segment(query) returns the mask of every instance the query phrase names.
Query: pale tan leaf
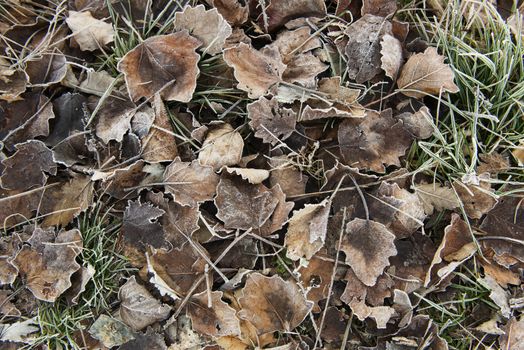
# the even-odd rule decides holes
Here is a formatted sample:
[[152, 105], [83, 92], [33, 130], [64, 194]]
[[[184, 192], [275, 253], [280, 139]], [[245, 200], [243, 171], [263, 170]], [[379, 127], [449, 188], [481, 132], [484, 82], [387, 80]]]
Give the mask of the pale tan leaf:
[[82, 51], [94, 51], [104, 47], [114, 40], [114, 30], [111, 24], [98, 19], [94, 18], [89, 11], [83, 12], [69, 11], [69, 15], [66, 19], [66, 23], [73, 32], [73, 36], [76, 42]]

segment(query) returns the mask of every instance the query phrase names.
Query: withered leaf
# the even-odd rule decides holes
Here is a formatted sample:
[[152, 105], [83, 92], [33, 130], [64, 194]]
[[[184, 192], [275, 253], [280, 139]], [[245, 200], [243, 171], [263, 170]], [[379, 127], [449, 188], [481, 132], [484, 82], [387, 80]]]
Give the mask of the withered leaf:
[[402, 47], [400, 41], [393, 36], [386, 33], [382, 38], [380, 43], [381, 47], [381, 67], [389, 78], [395, 79], [401, 67], [403, 58]]
[[238, 300], [242, 309], [237, 313], [240, 318], [248, 321], [256, 327], [258, 334], [266, 333], [276, 331], [291, 331], [302, 322], [312, 307], [312, 303], [306, 300], [305, 296], [297, 285], [292, 281], [284, 281], [281, 277], [277, 276], [267, 277], [259, 273], [253, 273], [248, 276], [245, 287], [242, 290], [242, 294]]
[[394, 243], [395, 235], [388, 230], [385, 226], [375, 221], [356, 218], [348, 223], [346, 227], [346, 234], [343, 239], [341, 249], [346, 255], [346, 262], [353, 270], [355, 274], [364, 285], [368, 286], [374, 286], [378, 278], [389, 264], [389, 258], [397, 254], [397, 251]]
[[371, 14], [377, 16], [386, 17], [396, 12], [397, 8], [397, 0], [362, 0], [362, 9], [361, 11], [362, 15]]
[[263, 236], [271, 235], [273, 233], [281, 229], [288, 220], [289, 214], [293, 208], [295, 203], [291, 201], [292, 202], [286, 202], [286, 194], [282, 191], [281, 187], [278, 183], [269, 190], [273, 193], [273, 196], [277, 199], [278, 203], [273, 213], [263, 226], [260, 229], [260, 234]]
[[[202, 334], [214, 337], [227, 336], [240, 336], [241, 331], [239, 321], [236, 315], [236, 311], [221, 299], [223, 294], [221, 291], [214, 291], [209, 294], [206, 291], [192, 296], [189, 302], [188, 312], [192, 322], [193, 329]], [[208, 298], [210, 303], [208, 304]]]
[[28, 77], [23, 70], [16, 69], [12, 68], [10, 62], [5, 59], [0, 57], [0, 99], [9, 102], [20, 100], [20, 95], [25, 92], [27, 85], [28, 81]]
[[133, 333], [134, 339], [127, 342], [119, 347], [118, 350], [142, 350], [146, 349], [151, 350], [164, 350], [168, 349], [165, 343], [164, 336], [149, 330], [145, 333]]
[[248, 115], [250, 120], [249, 124], [255, 132], [255, 136], [261, 139], [266, 143], [276, 145], [280, 140], [284, 140], [290, 136], [295, 130], [297, 116], [296, 112], [291, 109], [280, 106], [276, 98], [267, 99], [261, 96], [258, 100], [247, 105]]
[[143, 97], [150, 98], [158, 92], [164, 100], [171, 101], [189, 102], [196, 87], [196, 82], [199, 70], [197, 65], [200, 57], [195, 51], [201, 44], [199, 40], [189, 35], [187, 31], [181, 31], [171, 34], [154, 36], [147, 39], [125, 55], [118, 64], [118, 70], [123, 72], [131, 100], [136, 101]]
[[201, 164], [211, 166], [216, 171], [224, 166], [228, 166], [238, 164], [242, 156], [244, 141], [242, 137], [238, 131], [234, 130], [230, 124], [224, 123], [208, 132], [204, 141], [198, 157]]
[[249, 12], [248, 6], [243, 4], [238, 0], [211, 0], [212, 5], [216, 8], [221, 15], [232, 25], [240, 25], [246, 22], [248, 18]]
[[275, 210], [279, 202], [272, 192], [262, 184], [253, 185], [236, 177], [232, 178], [223, 175], [217, 187], [217, 194], [214, 201], [218, 211], [216, 217], [222, 220], [227, 228], [247, 230], [251, 228], [255, 230], [259, 229], [269, 218]]
[[328, 259], [323, 259], [323, 256], [317, 254], [309, 260], [307, 267], [301, 267], [299, 271], [301, 284], [307, 291], [307, 299], [314, 302], [313, 312], [320, 312], [321, 310], [318, 302], [328, 297], [328, 291], [331, 280], [331, 276], [333, 272], [334, 263]]
[[482, 178], [480, 183], [478, 185], [472, 184], [467, 185], [459, 181], [455, 181], [453, 184], [454, 189], [455, 189], [467, 215], [473, 219], [479, 219], [493, 208], [497, 202], [496, 196], [491, 190], [489, 182], [489, 179]]
[[124, 136], [131, 127], [131, 120], [136, 112], [136, 105], [126, 97], [117, 95], [116, 97], [111, 96], [103, 100], [96, 98], [93, 95], [89, 100], [89, 106], [91, 110], [95, 110], [95, 108], [99, 108], [97, 113], [95, 129], [96, 131], [96, 135], [106, 144], [115, 139], [118, 142], [122, 142]]
[[60, 82], [66, 75], [67, 67], [66, 62], [66, 58], [58, 49], [54, 49], [45, 52], [35, 59], [27, 62], [25, 73], [29, 76], [29, 81], [32, 86], [46, 86]]
[[452, 188], [443, 186], [436, 183], [434, 184], [420, 184], [413, 187], [415, 191], [422, 203], [426, 214], [430, 215], [435, 211], [433, 210], [441, 211], [445, 209], [451, 210], [459, 206], [460, 202], [458, 197], [455, 193]]
[[412, 135], [418, 139], [426, 139], [432, 136], [435, 129], [432, 116], [429, 110], [426, 106], [424, 106], [414, 113], [408, 113], [410, 112], [403, 113], [397, 116], [397, 118], [402, 120], [404, 128], [409, 131]]
[[181, 205], [195, 207], [201, 202], [207, 201], [212, 199], [215, 193], [220, 178], [216, 175], [211, 167], [201, 165], [197, 159], [191, 162], [182, 162], [178, 157], [165, 169], [164, 176], [165, 190], [172, 195], [175, 201]]
[[146, 288], [136, 282], [135, 276], [132, 276], [119, 290], [118, 295], [120, 302], [119, 315], [122, 321], [128, 325], [135, 331], [139, 331], [156, 322], [165, 320], [169, 315], [171, 309], [168, 305], [162, 304], [151, 295]]
[[345, 32], [348, 37], [348, 42], [345, 48], [345, 52], [348, 59], [348, 76], [353, 79], [358, 83], [363, 83], [373, 78], [381, 72], [381, 49], [380, 44], [382, 37], [386, 34], [391, 34], [392, 26], [390, 22], [382, 17], [366, 14], [363, 17], [351, 24]]
[[265, 95], [270, 88], [282, 81], [282, 76], [286, 66], [283, 62], [277, 50], [267, 51], [263, 53], [244, 43], [241, 43], [234, 47], [224, 50], [224, 60], [228, 65], [234, 69], [234, 75], [238, 83], [238, 88], [247, 92], [250, 98], [255, 99]]
[[347, 119], [343, 121], [339, 127], [338, 136], [342, 156], [347, 164], [362, 169], [367, 169], [381, 173], [385, 172], [385, 165], [395, 165], [400, 166], [400, 162], [399, 157], [403, 156], [412, 143], [412, 136], [403, 128], [402, 123], [393, 118], [391, 108], [380, 113], [373, 111], [368, 111], [366, 117], [362, 119]]
[[200, 40], [203, 43], [199, 50], [210, 55], [215, 55], [221, 52], [226, 40], [232, 34], [232, 28], [224, 19], [217, 9], [206, 10], [204, 5], [198, 5], [194, 7], [186, 6], [182, 12], [176, 12], [173, 24], [175, 31], [184, 30], [188, 30], [190, 34]]
[[302, 209], [294, 211], [289, 223], [284, 245], [288, 248], [286, 255], [289, 259], [298, 260], [303, 257], [308, 260], [317, 252], [322, 248], [325, 242], [328, 219], [331, 207], [330, 199], [326, 199], [318, 204], [308, 204]]
[[135, 338], [134, 337], [132, 330], [122, 322], [106, 315], [102, 313], [89, 329], [89, 332], [93, 338], [99, 340], [102, 344], [108, 348], [121, 345]]
[[141, 252], [145, 252], [147, 245], [157, 248], [165, 247], [164, 233], [163, 229], [158, 220], [164, 213], [164, 210], [158, 208], [149, 203], [141, 203], [139, 199], [135, 201], [129, 201], [123, 215], [122, 232], [122, 236], [125, 243], [137, 249]]
[[82, 248], [82, 238], [79, 230], [75, 229], [58, 233], [56, 237], [53, 229], [46, 231], [36, 227], [30, 240], [32, 247], [24, 246], [13, 260], [13, 264], [18, 268], [20, 274], [25, 281], [27, 287], [37, 299], [50, 302], [53, 302], [72, 285], [70, 279], [73, 273], [81, 267], [75, 260]]
[[453, 82], [454, 74], [450, 66], [444, 63], [444, 56], [439, 55], [436, 48], [432, 47], [428, 47], [423, 53], [419, 53], [411, 56], [401, 70], [397, 83], [403, 94], [410, 97], [421, 98], [428, 94], [435, 95], [439, 95], [441, 91], [446, 92], [455, 93], [459, 91], [458, 86]]
[[281, 27], [289, 21], [296, 18], [307, 17], [324, 17], [326, 14], [326, 6], [324, 1], [320, 0], [272, 0], [266, 8], [258, 18], [259, 25], [267, 31], [265, 32], [273, 32]]
[[114, 30], [112, 25], [101, 20], [94, 18], [89, 11], [83, 12], [69, 11], [69, 15], [66, 19], [67, 26], [72, 30], [74, 39], [82, 51], [94, 51], [103, 48], [114, 40]]
[[17, 150], [11, 157], [2, 160], [1, 164], [4, 169], [1, 173], [0, 182], [0, 186], [5, 189], [12, 190], [18, 190], [23, 191], [37, 186], [41, 186], [45, 184], [47, 179], [46, 173], [48, 174], [55, 175], [57, 170], [56, 164], [53, 159], [53, 154], [51, 150], [45, 146], [43, 142], [36, 140], [32, 140], [19, 144], [15, 146]]
[[502, 349], [522, 350], [524, 347], [524, 317], [521, 316], [521, 319], [519, 320], [515, 317], [511, 318], [508, 322], [503, 329], [506, 333], [499, 337], [499, 342], [501, 350]]
[[269, 177], [270, 173], [268, 170], [262, 169], [244, 168], [230, 167], [226, 167], [225, 170], [230, 174], [239, 176], [243, 179], [247, 181], [251, 184], [260, 184]]

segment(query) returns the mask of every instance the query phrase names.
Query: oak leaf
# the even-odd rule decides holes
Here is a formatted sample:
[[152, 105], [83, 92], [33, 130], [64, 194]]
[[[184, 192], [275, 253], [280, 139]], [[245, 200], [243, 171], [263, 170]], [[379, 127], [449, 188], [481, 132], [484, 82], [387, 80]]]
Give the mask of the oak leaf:
[[199, 73], [198, 62], [200, 57], [195, 51], [201, 44], [199, 40], [189, 35], [187, 31], [181, 31], [171, 34], [154, 36], [149, 38], [127, 53], [118, 63], [118, 70], [124, 74], [129, 94], [132, 100], [136, 101], [143, 97], [150, 98], [158, 92], [164, 100], [171, 101], [189, 102], [195, 90], [197, 77]]
[[459, 91], [458, 87], [454, 82], [454, 74], [450, 66], [444, 63], [444, 56], [439, 55], [435, 47], [429, 47], [422, 53], [416, 54], [410, 57], [401, 70], [397, 83], [398, 86], [404, 95], [415, 98], [423, 98], [426, 94], [437, 95], [446, 91], [451, 93], [455, 93]]

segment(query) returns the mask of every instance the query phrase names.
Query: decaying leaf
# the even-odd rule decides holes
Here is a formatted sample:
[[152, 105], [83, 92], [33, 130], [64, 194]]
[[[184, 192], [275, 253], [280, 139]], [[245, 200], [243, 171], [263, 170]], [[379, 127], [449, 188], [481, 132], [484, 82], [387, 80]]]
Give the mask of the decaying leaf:
[[258, 334], [266, 333], [276, 331], [291, 331], [302, 322], [312, 307], [312, 303], [307, 301], [298, 286], [293, 281], [285, 281], [279, 276], [266, 277], [258, 273], [253, 273], [248, 276], [245, 287], [243, 288], [238, 301], [241, 306], [241, 310], [237, 313], [239, 317], [252, 323], [256, 328]]
[[28, 81], [27, 82], [28, 78], [24, 71], [18, 69], [12, 68], [10, 62], [3, 58], [0, 58], [0, 99], [9, 102], [20, 100], [20, 95], [25, 92]]
[[175, 201], [182, 205], [194, 207], [199, 203], [213, 199], [219, 179], [210, 166], [202, 166], [197, 159], [191, 162], [183, 162], [177, 157], [166, 169], [164, 173], [164, 180], [166, 192], [172, 195]]
[[455, 93], [459, 91], [458, 87], [454, 82], [454, 74], [449, 65], [444, 63], [444, 56], [440, 56], [435, 47], [428, 47], [423, 53], [419, 53], [411, 56], [401, 70], [397, 83], [403, 94], [410, 97], [421, 98], [427, 94], [438, 95], [442, 92], [446, 92]]
[[5, 189], [23, 191], [35, 187], [45, 185], [47, 178], [47, 174], [56, 175], [57, 167], [53, 159], [53, 154], [51, 150], [45, 146], [43, 142], [35, 140], [30, 140], [26, 142], [16, 145], [16, 151], [12, 156], [1, 161], [1, 165], [3, 168], [0, 178], [0, 186]]
[[255, 132], [255, 136], [262, 139], [264, 142], [275, 145], [281, 140], [284, 140], [290, 136], [295, 130], [297, 116], [295, 112], [291, 109], [283, 107], [279, 104], [276, 98], [273, 98], [269, 100], [264, 97], [260, 97], [257, 101], [253, 102], [247, 106], [248, 114], [250, 120], [249, 124]]
[[343, 159], [345, 160], [346, 164], [362, 169], [369, 169], [373, 171], [381, 173], [385, 172], [385, 165], [395, 165], [400, 166], [400, 162], [399, 157], [403, 156], [412, 143], [412, 136], [403, 128], [402, 123], [398, 121], [391, 116], [391, 109], [380, 112], [368, 111], [366, 117], [362, 119], [347, 119], [343, 121], [339, 127], [338, 134], [338, 138]]
[[289, 221], [288, 230], [286, 234], [284, 244], [287, 248], [286, 256], [293, 260], [298, 260], [303, 257], [308, 260], [317, 252], [322, 248], [325, 242], [328, 220], [331, 207], [331, 201], [327, 199], [318, 204], [308, 204], [302, 209], [295, 211]]
[[133, 333], [134, 339], [130, 340], [119, 347], [118, 350], [141, 350], [145, 349], [152, 350], [166, 350], [167, 348], [163, 335], [156, 333], [152, 330], [147, 329], [149, 330], [145, 333]]
[[131, 120], [136, 112], [136, 107], [134, 103], [129, 100], [129, 98], [117, 95], [116, 97], [109, 97], [104, 100], [92, 97], [89, 100], [89, 105], [92, 110], [99, 108], [97, 113], [95, 131], [96, 129], [96, 135], [106, 144], [115, 139], [118, 142], [122, 142], [124, 136], [131, 128]]
[[147, 39], [125, 55], [118, 64], [118, 69], [124, 74], [127, 87], [132, 100], [136, 101], [143, 97], [150, 98], [158, 92], [164, 100], [171, 101], [189, 102], [196, 87], [196, 82], [199, 71], [197, 64], [200, 57], [195, 51], [201, 44], [199, 40], [189, 35], [187, 31], [180, 31], [173, 34], [154, 36]]
[[414, 186], [415, 193], [419, 196], [419, 198], [423, 205], [426, 214], [431, 215], [435, 210], [440, 211], [447, 209], [450, 210], [454, 209], [460, 206], [460, 202], [458, 197], [455, 193], [452, 188], [443, 186], [436, 183], [434, 184], [421, 184]]
[[268, 170], [262, 169], [242, 168], [230, 167], [226, 167], [225, 170], [230, 174], [241, 176], [245, 180], [252, 184], [260, 184], [269, 177], [270, 173]]
[[89, 332], [93, 338], [99, 340], [102, 344], [108, 348], [121, 345], [135, 338], [134, 337], [132, 330], [122, 322], [106, 315], [102, 313], [89, 329]]
[[75, 41], [79, 46], [82, 51], [94, 51], [103, 48], [114, 40], [114, 30], [112, 25], [101, 20], [94, 18], [90, 11], [83, 12], [69, 11], [69, 15], [66, 19], [66, 23], [73, 33], [73, 37]]
[[231, 27], [224, 19], [217, 9], [206, 10], [204, 5], [198, 5], [194, 7], [186, 6], [182, 12], [176, 12], [173, 24], [175, 31], [184, 30], [188, 30], [190, 34], [200, 40], [203, 43], [199, 50], [212, 55], [217, 54], [221, 52], [227, 38], [231, 35], [232, 31]]
[[221, 15], [232, 25], [239, 25], [244, 23], [248, 20], [249, 10], [247, 5], [243, 5], [239, 0], [211, 0], [212, 5], [216, 8]]
[[454, 188], [457, 193], [467, 215], [473, 219], [479, 219], [493, 208], [497, 202], [495, 194], [491, 192], [490, 183], [482, 179], [479, 185], [471, 184], [467, 185], [459, 181], [455, 181], [453, 185]]
[[193, 329], [202, 334], [214, 337], [227, 336], [240, 336], [241, 331], [239, 321], [236, 315], [236, 311], [221, 299], [223, 294], [221, 291], [214, 291], [209, 294], [206, 291], [192, 296], [189, 302], [189, 315], [192, 321]]
[[33, 86], [46, 86], [58, 83], [66, 76], [67, 67], [66, 58], [57, 48], [44, 53], [39, 57], [33, 60], [31, 60], [27, 63], [25, 71], [29, 78], [29, 83]]
[[348, 76], [358, 83], [363, 83], [373, 78], [381, 72], [381, 47], [380, 43], [384, 34], [391, 34], [392, 26], [390, 22], [382, 17], [367, 14], [351, 24], [345, 32], [348, 37], [348, 42], [345, 48], [345, 52], [348, 59]]
[[216, 216], [225, 223], [226, 228], [239, 229], [246, 230], [250, 229], [257, 230], [266, 222], [275, 210], [279, 202], [270, 190], [262, 184], [253, 185], [236, 177], [233, 178], [222, 176], [217, 187], [217, 194], [214, 200], [218, 211]]
[[501, 335], [499, 338], [500, 349], [520, 350], [524, 349], [524, 317], [520, 316], [522, 317], [519, 321], [517, 317], [513, 317], [503, 328], [505, 334]]
[[397, 9], [397, 0], [362, 0], [362, 9], [361, 11], [362, 15], [371, 14], [377, 16], [386, 17], [395, 13]]
[[403, 121], [403, 125], [405, 129], [418, 139], [426, 139], [432, 136], [435, 129], [432, 116], [429, 110], [426, 106], [422, 106], [417, 112], [413, 113], [406, 112], [395, 117]]
[[510, 317], [511, 311], [508, 300], [510, 295], [499, 285], [495, 279], [488, 275], [483, 278], [479, 279], [480, 283], [490, 290], [489, 298], [498, 306], [503, 317], [508, 318]]
[[37, 299], [50, 302], [54, 302], [59, 296], [71, 286], [70, 277], [81, 267], [75, 260], [82, 248], [82, 238], [79, 230], [61, 231], [56, 236], [53, 229], [45, 231], [36, 227], [29, 241], [32, 247], [24, 246], [16, 256], [12, 262], [18, 269], [21, 276], [26, 282], [27, 287]]
[[121, 320], [135, 331], [139, 331], [156, 322], [164, 320], [169, 316], [171, 309], [168, 305], [162, 304], [151, 295], [146, 288], [136, 282], [134, 275], [119, 289], [118, 295], [120, 302], [119, 315]]
[[260, 5], [263, 6], [267, 6], [258, 17], [258, 22], [260, 26], [266, 30], [266, 32], [273, 32], [278, 29], [292, 19], [304, 17], [324, 17], [326, 13], [326, 6], [324, 1], [320, 0], [273, 0], [267, 5]]
[[402, 45], [401, 45], [400, 41], [393, 36], [386, 33], [382, 38], [380, 43], [381, 47], [381, 68], [383, 69], [387, 76], [394, 80], [396, 77], [401, 67], [403, 59]]
[[211, 166], [216, 171], [220, 169], [221, 167], [235, 165], [239, 163], [242, 156], [244, 141], [242, 137], [238, 131], [234, 130], [230, 124], [224, 123], [208, 132], [204, 141], [198, 157], [201, 164]]
[[370, 220], [365, 220], [357, 218], [349, 222], [346, 227], [346, 234], [343, 239], [341, 250], [346, 254], [346, 262], [353, 270], [355, 274], [364, 285], [369, 286], [374, 286], [378, 278], [389, 264], [389, 258], [397, 254], [397, 251], [394, 243], [395, 235], [388, 230], [385, 226], [377, 222]]
[[307, 291], [307, 299], [313, 301], [314, 305], [312, 311], [316, 313], [322, 311], [318, 303], [318, 302], [328, 297], [328, 291], [333, 271], [334, 263], [328, 259], [324, 259], [319, 253], [311, 258], [308, 263], [307, 267], [301, 267], [299, 271], [301, 284]]
[[241, 43], [234, 47], [224, 50], [224, 60], [228, 65], [234, 69], [234, 75], [238, 82], [238, 88], [247, 92], [250, 98], [255, 99], [265, 95], [270, 88], [282, 81], [282, 76], [286, 66], [283, 62], [277, 50], [267, 51], [263, 53], [244, 43]]
[[24, 321], [15, 322], [11, 324], [0, 324], [0, 341], [5, 342], [10, 342], [30, 344], [33, 342], [33, 336], [38, 336], [35, 334], [32, 336], [31, 334], [39, 331], [38, 322], [37, 318], [35, 316], [34, 318], [28, 319]]

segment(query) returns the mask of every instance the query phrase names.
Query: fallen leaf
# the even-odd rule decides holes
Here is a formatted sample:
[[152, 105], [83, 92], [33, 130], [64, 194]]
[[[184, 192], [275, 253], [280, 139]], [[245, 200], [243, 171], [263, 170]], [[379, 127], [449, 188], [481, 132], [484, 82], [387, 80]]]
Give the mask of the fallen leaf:
[[236, 315], [236, 311], [221, 299], [223, 294], [221, 291], [214, 291], [209, 293], [205, 292], [193, 295], [189, 301], [188, 310], [189, 316], [191, 317], [193, 329], [202, 334], [213, 337], [230, 336], [240, 336], [240, 326], [239, 321]]
[[64, 295], [69, 305], [77, 305], [81, 295], [85, 290], [88, 283], [92, 279], [96, 272], [93, 266], [87, 263], [87, 267], [83, 266], [72, 275], [71, 280], [72, 286], [66, 291]]
[[166, 350], [167, 348], [163, 335], [148, 330], [145, 334], [141, 333], [133, 333], [134, 339], [130, 340], [119, 347], [118, 350], [141, 350], [145, 349], [152, 350]]
[[199, 203], [213, 199], [219, 182], [219, 178], [210, 166], [202, 166], [197, 159], [191, 162], [183, 162], [177, 157], [166, 169], [163, 176], [165, 185], [166, 192], [172, 195], [175, 201], [180, 204], [186, 206], [196, 207]]
[[385, 172], [385, 165], [395, 165], [400, 166], [400, 158], [412, 144], [412, 136], [402, 127], [402, 123], [393, 118], [391, 110], [389, 109], [380, 113], [373, 111], [368, 111], [366, 117], [361, 119], [345, 119], [339, 126], [338, 134], [339, 146], [346, 164], [362, 169], [367, 169], [381, 173]]
[[4, 316], [5, 317], [13, 317], [17, 318], [21, 316], [21, 313], [12, 302], [14, 296], [12, 292], [7, 290], [0, 290], [0, 314]]
[[277, 145], [280, 141], [288, 138], [295, 130], [297, 115], [292, 109], [282, 107], [278, 102], [276, 98], [267, 99], [261, 96], [258, 100], [247, 105], [248, 115], [250, 120], [249, 124], [255, 132], [255, 136], [272, 145]]
[[247, 5], [243, 5], [239, 0], [211, 0], [212, 5], [216, 8], [221, 15], [232, 25], [240, 25], [246, 22], [248, 18], [249, 14], [249, 10]]
[[432, 136], [434, 132], [436, 127], [433, 122], [433, 118], [429, 110], [426, 106], [422, 106], [417, 112], [413, 113], [405, 112], [395, 117], [403, 121], [403, 127], [412, 134], [415, 138], [420, 139], [426, 139]]
[[519, 321], [516, 317], [512, 317], [508, 323], [502, 328], [505, 333], [499, 337], [499, 341], [500, 349], [523, 350], [524, 348], [524, 316]]
[[361, 12], [363, 16], [369, 14], [377, 16], [386, 17], [393, 14], [397, 11], [397, 0], [362, 0], [362, 8]]
[[1, 161], [1, 165], [3, 168], [0, 178], [0, 186], [5, 189], [10, 190], [16, 190], [23, 191], [35, 187], [45, 185], [48, 176], [45, 174], [56, 175], [57, 167], [53, 159], [53, 154], [51, 150], [45, 146], [43, 142], [35, 140], [29, 140], [27, 142], [15, 145], [16, 151], [12, 156]]
[[381, 47], [380, 42], [385, 34], [391, 34], [392, 26], [390, 22], [382, 17], [367, 14], [351, 24], [344, 32], [349, 39], [345, 48], [345, 52], [348, 63], [348, 77], [354, 80], [358, 83], [362, 83], [370, 80], [381, 72]]
[[326, 6], [324, 1], [318, 0], [273, 0], [267, 5], [259, 5], [262, 6], [267, 6], [257, 18], [259, 24], [267, 32], [271, 33], [278, 29], [292, 19], [306, 17], [318, 17], [323, 18], [326, 14]]
[[241, 291], [241, 295], [238, 300], [242, 308], [238, 313], [239, 317], [252, 323], [256, 328], [258, 334], [266, 333], [276, 331], [281, 331], [290, 332], [302, 322], [312, 307], [312, 303], [307, 301], [304, 295], [297, 285], [291, 281], [284, 281], [281, 277], [277, 276], [267, 277], [258, 273], [253, 273], [248, 276], [245, 287]]
[[104, 47], [113, 41], [115, 32], [112, 25], [103, 21], [93, 17], [90, 11], [81, 12], [73, 11], [69, 11], [69, 15], [66, 19], [66, 23], [73, 33], [73, 37], [75, 41], [79, 46], [82, 51], [94, 51]]
[[134, 337], [132, 330], [122, 322], [106, 315], [102, 314], [97, 319], [89, 328], [89, 332], [92, 337], [102, 342], [102, 344], [108, 348], [121, 345], [135, 338]]
[[232, 33], [232, 28], [224, 19], [217, 9], [206, 10], [203, 4], [193, 7], [186, 5], [182, 11], [175, 13], [173, 24], [175, 31], [186, 30], [193, 36], [201, 41], [202, 45], [199, 50], [210, 55], [215, 55], [221, 52], [226, 40]]
[[388, 230], [385, 226], [375, 221], [356, 218], [348, 223], [345, 230], [346, 234], [343, 239], [341, 249], [346, 254], [346, 262], [353, 270], [355, 274], [364, 285], [369, 286], [374, 286], [378, 278], [382, 273], [386, 267], [390, 265], [389, 258], [396, 255], [397, 251], [394, 243], [395, 235]]
[[384, 34], [380, 43], [381, 49], [381, 68], [383, 69], [387, 76], [394, 80], [397, 76], [398, 73], [402, 65], [403, 59], [402, 45], [401, 45], [400, 41], [393, 36], [388, 34]]
[[304, 208], [293, 212], [293, 214], [289, 222], [284, 244], [287, 248], [286, 256], [292, 260], [298, 260], [301, 258], [309, 259], [324, 246], [326, 235], [328, 219], [331, 207], [330, 199], [326, 199], [318, 204], [306, 204]]
[[454, 181], [453, 186], [468, 217], [475, 219], [479, 219], [493, 208], [497, 202], [496, 195], [492, 193], [490, 183], [486, 181], [481, 181], [480, 185], [470, 184], [465, 184], [459, 181]]
[[244, 141], [240, 133], [233, 129], [230, 124], [224, 123], [208, 132], [201, 148], [198, 158], [201, 164], [211, 166], [216, 171], [217, 171], [224, 166], [229, 166], [238, 164], [242, 156]]
[[266, 222], [275, 210], [279, 202], [272, 192], [262, 184], [254, 185], [239, 179], [222, 176], [217, 187], [217, 194], [214, 200], [218, 211], [216, 215], [218, 219], [224, 222], [226, 228], [239, 229], [246, 230], [250, 229], [257, 230]]
[[397, 81], [397, 85], [404, 95], [415, 98], [422, 98], [427, 94], [434, 95], [438, 95], [442, 92], [446, 92], [455, 93], [459, 91], [458, 86], [453, 82], [454, 78], [454, 74], [450, 66], [444, 63], [444, 56], [440, 56], [435, 47], [428, 47], [424, 52], [416, 54], [410, 57], [401, 70], [400, 75]]
[[12, 342], [19, 343], [32, 344], [34, 339], [32, 339], [38, 335], [31, 336], [31, 334], [39, 331], [37, 316], [23, 321], [15, 322], [11, 324], [0, 324], [0, 340], [3, 342]]
[[270, 175], [270, 171], [263, 169], [243, 168], [229, 167], [225, 167], [225, 170], [230, 174], [239, 176], [243, 179], [247, 181], [251, 184], [259, 184], [266, 180]]
[[486, 287], [490, 291], [489, 298], [498, 306], [503, 317], [507, 319], [511, 317], [511, 310], [509, 304], [509, 294], [499, 285], [495, 279], [488, 275], [484, 277], [479, 279], [479, 283]]
[[0, 57], [0, 99], [8, 102], [12, 102], [16, 101], [21, 100], [20, 95], [26, 91], [28, 81], [28, 77], [23, 70], [12, 68], [10, 62], [5, 59]]
[[282, 81], [282, 76], [286, 66], [283, 62], [277, 50], [272, 50], [269, 56], [267, 51], [263, 53], [244, 43], [240, 43], [239, 45], [226, 49], [223, 54], [224, 60], [228, 65], [234, 69], [234, 75], [238, 83], [238, 88], [248, 93], [249, 98], [255, 99], [267, 94], [268, 90]]
[[195, 51], [201, 44], [199, 40], [189, 35], [187, 31], [182, 31], [171, 34], [155, 36], [148, 38], [125, 55], [118, 63], [118, 70], [124, 74], [127, 87], [132, 100], [136, 101], [143, 97], [150, 98], [158, 92], [164, 100], [171, 101], [190, 102], [196, 87], [196, 81], [199, 73], [198, 62], [200, 57]]
[[294, 202], [286, 202], [286, 194], [282, 191], [281, 187], [278, 183], [270, 189], [275, 199], [277, 199], [278, 203], [269, 219], [264, 223], [260, 229], [260, 235], [265, 236], [270, 235], [279, 230], [288, 222], [288, 217], [295, 204]]
[[18, 269], [21, 277], [26, 281], [26, 285], [36, 298], [44, 301], [53, 302], [64, 292], [71, 286], [70, 277], [81, 267], [75, 260], [82, 248], [82, 238], [79, 230], [62, 231], [55, 236], [54, 230], [52, 229], [45, 231], [36, 227], [30, 240], [31, 246], [24, 246], [18, 253], [12, 262]]
[[89, 100], [89, 106], [92, 111], [98, 108], [95, 127], [96, 135], [106, 144], [113, 140], [118, 142], [122, 142], [124, 136], [131, 128], [131, 120], [136, 112], [136, 105], [126, 97], [116, 94], [115, 98], [111, 96], [105, 99], [99, 99], [92, 96]]
[[25, 71], [29, 78], [29, 83], [34, 87], [43, 87], [58, 83], [65, 78], [67, 69], [66, 57], [57, 49], [53, 49], [43, 53], [36, 58], [27, 62]]
[[307, 299], [314, 302], [314, 305], [312, 311], [315, 313], [322, 311], [318, 302], [327, 298], [332, 275], [333, 271], [334, 263], [328, 259], [324, 259], [320, 253], [313, 256], [309, 261], [306, 267], [301, 266], [298, 271], [300, 275], [300, 282], [303, 288], [307, 291], [306, 295]]
[[139, 331], [157, 322], [167, 319], [171, 310], [170, 306], [161, 303], [150, 294], [146, 288], [136, 282], [135, 276], [133, 276], [119, 289], [118, 296], [120, 303], [118, 314], [121, 320], [135, 331]]
[[437, 183], [433, 184], [419, 184], [413, 187], [421, 202], [427, 215], [431, 215], [434, 211], [451, 210], [460, 206], [460, 202], [459, 199], [452, 188], [443, 186]]

